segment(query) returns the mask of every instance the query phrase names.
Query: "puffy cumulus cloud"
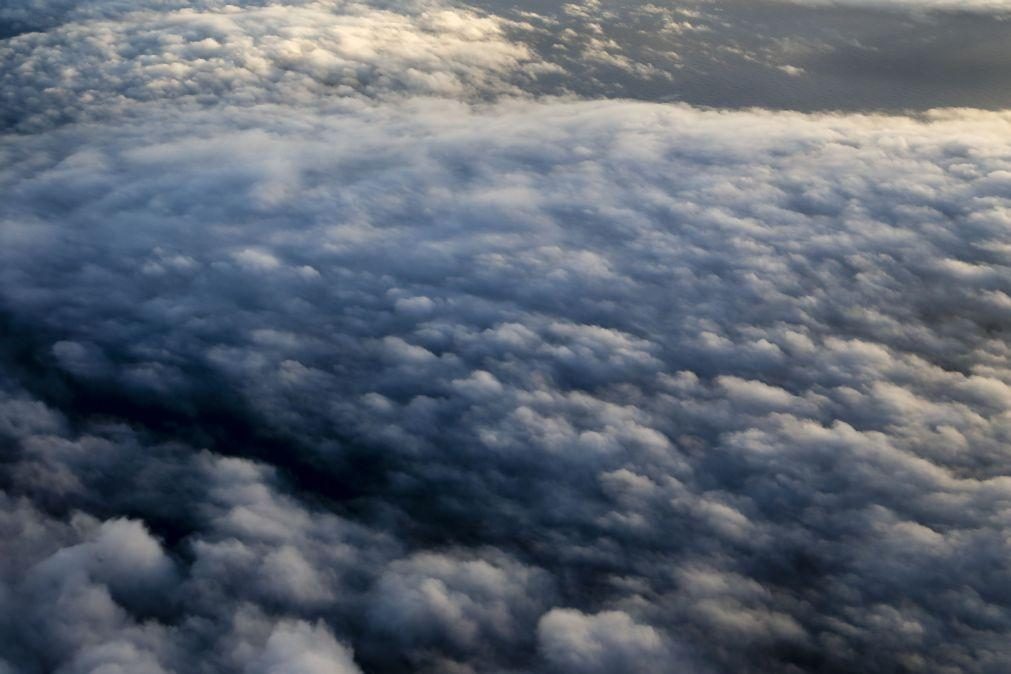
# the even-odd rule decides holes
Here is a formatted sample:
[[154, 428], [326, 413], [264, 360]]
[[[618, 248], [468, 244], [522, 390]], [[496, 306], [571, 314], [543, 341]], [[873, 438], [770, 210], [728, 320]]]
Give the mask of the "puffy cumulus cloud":
[[245, 671], [252, 674], [359, 674], [361, 670], [355, 664], [348, 650], [336, 641], [324, 625], [319, 623], [313, 626], [303, 622], [282, 623], [273, 629], [263, 651]]
[[590, 616], [573, 609], [553, 609], [542, 617], [538, 626], [538, 643], [546, 658], [558, 671], [578, 673], [661, 672], [688, 672], [694, 670], [679, 662], [662, 634], [652, 627], [636, 623], [628, 614], [620, 611], [605, 611]]
[[[361, 541], [332, 515], [309, 513], [276, 492], [265, 469], [240, 459], [222, 459], [191, 451], [177, 457], [180, 470], [211, 493], [205, 500], [181, 501], [162, 495], [165, 505], [206, 512], [204, 524], [169, 556], [163, 543], [138, 521], [121, 519], [101, 521], [78, 511], [65, 518], [41, 512], [28, 498], [3, 495], [4, 566], [0, 580], [0, 600], [5, 616], [0, 626], [4, 655], [15, 671], [104, 672], [294, 672], [336, 674], [359, 672], [350, 647], [338, 641], [320, 617], [324, 608], [331, 621], [340, 623], [342, 611], [361, 613], [363, 586], [368, 586], [369, 565], [388, 558], [392, 551], [377, 538]], [[262, 521], [273, 515], [284, 519], [269, 526]], [[135, 498], [132, 507], [144, 510], [143, 498]], [[301, 523], [312, 524], [314, 532], [301, 531]], [[334, 613], [339, 593], [341, 609]]]
[[[536, 66], [527, 47], [507, 40], [502, 29], [510, 22], [463, 8], [420, 2], [385, 8], [337, 0], [305, 0], [237, 4], [208, 0], [196, 3], [141, 3], [87, 2], [53, 15], [62, 17], [48, 30], [26, 32], [4, 41], [0, 50], [0, 77], [5, 125], [30, 130], [70, 120], [129, 112], [136, 102], [168, 100], [194, 106], [282, 102], [304, 106], [326, 106], [349, 96], [371, 98], [404, 93], [472, 98], [519, 91], [510, 81], [522, 77], [525, 63], [530, 78], [546, 66]], [[10, 21], [30, 21], [33, 15], [18, 7], [6, 10]]]
[[[529, 650], [534, 627], [539, 616], [549, 607], [554, 593], [550, 577], [539, 569], [526, 567], [496, 551], [481, 550], [464, 557], [443, 553], [422, 552], [392, 563], [382, 574], [374, 589], [369, 611], [370, 626], [384, 641], [400, 644], [400, 658], [406, 653], [414, 665], [425, 664], [424, 660], [433, 652], [458, 658], [461, 664], [476, 666], [482, 671], [494, 666], [497, 659], [506, 661]], [[489, 662], [474, 661], [483, 651], [491, 651]], [[436, 668], [446, 667], [442, 661]]]
[[[2, 75], [37, 97], [17, 107], [19, 129], [0, 138], [0, 443], [0, 668], [20, 672], [525, 672], [998, 672], [1010, 667], [1011, 596], [1007, 581], [1011, 374], [1007, 362], [1011, 115], [957, 109], [909, 117], [718, 111], [617, 101], [478, 100], [485, 82], [508, 82], [523, 52], [482, 19], [460, 10], [346, 5], [142, 6], [50, 3], [49, 30], [9, 38]], [[342, 51], [357, 34], [376, 74], [341, 88], [298, 67], [220, 88], [201, 77], [227, 79], [237, 48], [264, 59], [303, 30]], [[101, 96], [49, 115], [61, 94], [30, 75], [66, 67], [71, 52], [99, 49], [84, 78]], [[464, 87], [370, 90], [367, 82], [407, 77], [426, 52], [415, 39], [441, 54], [423, 67]], [[226, 59], [152, 42], [186, 34], [228, 45]], [[180, 65], [198, 70], [148, 97], [149, 70]], [[446, 58], [443, 48], [491, 40], [487, 61]]]
[[164, 627], [148, 620], [160, 611], [157, 598], [173, 593], [179, 580], [161, 545], [136, 521], [114, 520], [101, 523], [81, 514], [66, 522], [48, 517], [23, 500], [13, 500], [4, 496], [3, 529], [8, 541], [2, 546], [5, 560], [0, 596], [5, 615], [2, 626], [5, 656], [14, 671], [40, 671], [46, 667], [66, 672], [133, 671], [156, 674], [166, 671], [162, 665], [170, 655]]

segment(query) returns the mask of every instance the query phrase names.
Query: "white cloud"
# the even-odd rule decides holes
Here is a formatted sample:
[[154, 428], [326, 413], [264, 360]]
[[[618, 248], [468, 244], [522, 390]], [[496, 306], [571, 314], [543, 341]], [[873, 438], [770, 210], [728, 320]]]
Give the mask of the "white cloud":
[[337, 642], [327, 628], [321, 622], [313, 625], [302, 622], [282, 622], [275, 627], [267, 640], [262, 653], [243, 670], [247, 674], [359, 674], [361, 670], [355, 665], [348, 649]]
[[542, 617], [538, 626], [539, 647], [548, 661], [563, 671], [578, 674], [634, 672], [686, 672], [690, 670], [678, 663], [664, 635], [651, 626], [636, 623], [628, 614], [620, 611], [605, 611], [590, 616], [573, 609], [554, 609]]
[[272, 4], [229, 5], [209, 0], [177, 7], [139, 4], [125, 15], [106, 18], [108, 6], [98, 3], [75, 8], [61, 24], [45, 32], [29, 32], [4, 41], [0, 48], [0, 75], [8, 117], [24, 128], [41, 128], [60, 121], [127, 112], [135, 102], [172, 100], [178, 105], [281, 103], [305, 106], [341, 105], [345, 97], [378, 97], [402, 93], [470, 98], [519, 91], [508, 81], [533, 57], [525, 46], [505, 39], [503, 20], [459, 8], [409, 3], [401, 12], [336, 0], [311, 0]]

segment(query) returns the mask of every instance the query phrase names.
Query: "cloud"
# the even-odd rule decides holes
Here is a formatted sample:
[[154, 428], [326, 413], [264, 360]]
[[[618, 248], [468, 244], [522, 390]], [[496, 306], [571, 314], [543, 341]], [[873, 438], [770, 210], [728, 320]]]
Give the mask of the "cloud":
[[[1006, 350], [1010, 115], [951, 109], [914, 116], [789, 113], [509, 95], [526, 58], [495, 20], [464, 9], [317, 5], [123, 9], [115, 3], [53, 9], [44, 32], [10, 38], [3, 75], [26, 92], [0, 160], [0, 435], [6, 449], [0, 482], [0, 667], [20, 672], [558, 672], [999, 671], [1007, 668], [1007, 445], [1011, 379]], [[351, 61], [352, 75], [331, 84], [301, 60], [281, 76], [277, 50], [298, 34]], [[105, 54], [57, 93], [42, 86], [92, 47]], [[223, 87], [239, 54], [269, 60], [266, 74]], [[103, 95], [57, 111], [59, 97], [86, 89]], [[173, 73], [181, 63], [188, 74], [152, 89], [154, 73]], [[414, 67], [453, 87], [414, 85]], [[228, 57], [199, 55], [213, 37]]]
[[410, 2], [399, 11], [337, 0], [233, 5], [209, 0], [198, 3], [138, 4], [126, 10], [114, 3], [85, 3], [65, 12], [61, 21], [47, 31], [25, 33], [6, 40], [0, 50], [0, 81], [4, 82], [4, 123], [29, 130], [78, 119], [128, 112], [136, 102], [171, 100], [187, 106], [281, 102], [307, 106], [346, 105], [345, 97], [378, 97], [405, 93], [473, 98], [519, 90], [509, 81], [532, 56], [525, 46], [505, 39], [505, 21], [465, 9]]
[[[482, 550], [473, 558], [430, 552], [419, 553], [393, 563], [384, 571], [373, 590], [368, 617], [371, 628], [381, 642], [398, 644], [401, 658], [405, 653], [417, 664], [425, 660], [433, 650], [454, 657], [470, 665], [482, 665], [474, 660], [483, 651], [490, 652], [498, 658], [507, 659], [528, 649], [537, 619], [548, 607], [554, 593], [550, 577], [540, 569], [527, 567], [493, 550]], [[481, 668], [493, 666], [495, 662], [486, 662]]]
[[272, 632], [262, 653], [244, 670], [250, 674], [356, 674], [361, 671], [354, 663], [350, 653], [334, 639], [325, 626], [321, 624], [311, 625], [301, 622], [279, 624]]
[[612, 672], [655, 672], [692, 671], [679, 666], [664, 635], [648, 625], [636, 624], [627, 613], [616, 611], [607, 611], [588, 616], [576, 610], [566, 609], [553, 609], [542, 617], [538, 626], [539, 648], [544, 652], [546, 659], [561, 671], [577, 673]]
[[1000, 15], [1011, 11], [1011, 4], [1004, 0], [789, 0], [801, 4], [815, 6], [833, 6], [854, 7], [877, 10], [894, 11], [927, 12], [975, 12]]

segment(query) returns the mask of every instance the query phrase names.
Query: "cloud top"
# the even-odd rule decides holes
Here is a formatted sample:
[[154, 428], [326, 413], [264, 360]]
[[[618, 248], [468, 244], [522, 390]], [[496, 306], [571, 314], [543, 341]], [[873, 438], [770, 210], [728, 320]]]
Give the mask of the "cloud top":
[[1011, 375], [1007, 362], [1011, 114], [954, 109], [909, 116], [711, 110], [627, 101], [540, 98], [515, 87], [534, 62], [497, 19], [460, 7], [314, 3], [176, 6], [48, 3], [36, 31], [7, 38], [2, 73], [14, 104], [0, 151], [0, 441], [7, 450], [0, 471], [0, 672], [326, 674], [409, 672], [561, 674], [683, 672], [992, 672], [1008, 670], [1007, 520]]

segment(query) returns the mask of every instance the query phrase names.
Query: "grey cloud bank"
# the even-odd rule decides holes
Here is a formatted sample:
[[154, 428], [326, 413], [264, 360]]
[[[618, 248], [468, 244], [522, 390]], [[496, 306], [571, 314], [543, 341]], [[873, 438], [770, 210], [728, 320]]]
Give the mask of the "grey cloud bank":
[[[4, 41], [5, 134], [0, 139], [0, 443], [0, 672], [334, 674], [365, 672], [639, 673], [668, 672], [1002, 672], [1011, 667], [1008, 527], [1011, 385], [1006, 338], [1010, 297], [1011, 114], [962, 108], [907, 115], [806, 114], [538, 96], [532, 83], [557, 69], [511, 37], [514, 21], [462, 7], [315, 3], [179, 6], [51, 3], [36, 27]], [[14, 4], [0, 15], [27, 24], [35, 15]]]
[[817, 6], [846, 5], [876, 9], [897, 10], [919, 12], [943, 11], [952, 12], [978, 12], [990, 14], [1001, 14], [1011, 11], [1011, 4], [1004, 0], [791, 0], [800, 3]]

